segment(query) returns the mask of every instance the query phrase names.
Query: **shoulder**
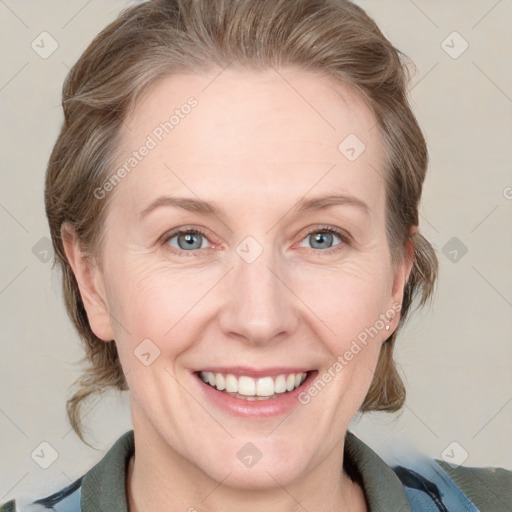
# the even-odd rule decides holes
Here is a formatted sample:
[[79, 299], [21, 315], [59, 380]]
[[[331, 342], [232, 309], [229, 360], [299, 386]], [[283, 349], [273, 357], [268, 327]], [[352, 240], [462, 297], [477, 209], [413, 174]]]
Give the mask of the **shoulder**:
[[2, 504], [0, 504], [0, 512], [14, 512], [16, 511], [15, 500], [13, 499], [9, 501]]
[[[410, 502], [412, 510], [435, 510], [435, 506], [442, 510], [463, 510], [467, 512], [512, 512], [512, 471], [499, 467], [475, 467], [457, 466], [436, 458], [431, 458], [415, 450], [409, 450], [408, 452], [402, 451], [391, 466], [402, 484]], [[442, 504], [444, 508], [439, 508]]]
[[51, 510], [57, 512], [80, 512], [81, 485], [83, 477], [81, 477], [71, 484], [50, 495], [43, 498], [23, 502], [19, 500], [12, 499], [4, 504], [0, 504], [0, 512], [33, 512]]
[[448, 463], [442, 460], [434, 459], [469, 499], [483, 512], [490, 511], [499, 511], [508, 512], [512, 511], [512, 470], [499, 467], [467, 467], [461, 466], [455, 467]]
[[79, 478], [65, 487], [60, 485], [53, 488], [61, 489], [45, 497], [33, 500], [23, 496], [0, 504], [0, 512], [42, 512], [50, 510], [54, 512], [80, 512], [83, 502], [85, 510], [111, 510], [121, 505], [121, 510], [125, 510], [125, 475], [127, 464], [134, 451], [134, 433], [133, 428], [120, 436], [113, 445], [93, 467]]

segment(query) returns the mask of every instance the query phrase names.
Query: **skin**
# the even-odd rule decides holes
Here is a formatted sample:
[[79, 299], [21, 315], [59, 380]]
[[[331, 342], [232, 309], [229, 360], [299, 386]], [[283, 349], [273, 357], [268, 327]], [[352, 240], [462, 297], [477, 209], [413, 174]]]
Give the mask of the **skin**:
[[[399, 313], [364, 347], [309, 404], [297, 406], [287, 417], [244, 419], [221, 411], [201, 394], [191, 371], [213, 365], [306, 366], [324, 373], [364, 329], [375, 324], [381, 315], [401, 301], [412, 263], [412, 247], [404, 246], [405, 260], [393, 270], [385, 230], [385, 191], [382, 177], [384, 156], [381, 138], [372, 112], [356, 92], [323, 76], [291, 68], [276, 71], [223, 70], [201, 75], [178, 75], [158, 81], [138, 103], [123, 127], [123, 162], [170, 113], [193, 95], [199, 103], [115, 188], [105, 224], [105, 244], [100, 258], [83, 258], [74, 233], [64, 228], [65, 250], [78, 281], [92, 330], [107, 343], [114, 338], [130, 390], [136, 457], [131, 459], [126, 480], [130, 511], [190, 510], [218, 511], [242, 509], [246, 511], [367, 510], [364, 493], [343, 471], [343, 446], [347, 427], [362, 403], [370, 385], [382, 342], [391, 334], [399, 321]], [[157, 208], [141, 220], [139, 213], [162, 194], [214, 201], [223, 209], [218, 217], [168, 207]], [[300, 213], [292, 209], [301, 200], [335, 193], [353, 195], [368, 204], [369, 213], [348, 204]], [[193, 253], [178, 236], [163, 242], [160, 237], [175, 228], [204, 228]], [[357, 134], [367, 148], [355, 161], [349, 161], [337, 148], [348, 134]], [[250, 234], [264, 250], [251, 264], [236, 254], [237, 246]], [[132, 352], [148, 337], [160, 349], [160, 355], [147, 367]], [[241, 464], [236, 453], [249, 441], [258, 447], [263, 457], [250, 469]], [[315, 246], [315, 234], [328, 225], [351, 234], [348, 243], [335, 236]]]

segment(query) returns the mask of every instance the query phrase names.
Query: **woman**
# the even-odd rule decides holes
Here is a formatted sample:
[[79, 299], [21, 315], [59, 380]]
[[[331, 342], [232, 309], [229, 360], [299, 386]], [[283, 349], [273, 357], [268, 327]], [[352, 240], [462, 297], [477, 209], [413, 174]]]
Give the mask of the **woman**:
[[[406, 99], [407, 73], [398, 53], [362, 9], [344, 0], [154, 0], [127, 9], [93, 41], [70, 72], [62, 91], [65, 121], [48, 165], [45, 200], [53, 243], [64, 278], [64, 294], [68, 312], [83, 339], [91, 366], [68, 405], [70, 423], [83, 441], [79, 407], [89, 395], [108, 386], [129, 390], [133, 429], [122, 436], [98, 464], [70, 486], [31, 504], [60, 511], [267, 510], [407, 511], [412, 510], [510, 510], [512, 471], [453, 467], [445, 463], [419, 459], [391, 468], [347, 429], [357, 411], [399, 411], [406, 393], [392, 359], [395, 338], [417, 296], [422, 307], [433, 294], [438, 264], [433, 248], [418, 230], [418, 208], [427, 165], [426, 143]], [[0, 510], [24, 510], [11, 499]]]

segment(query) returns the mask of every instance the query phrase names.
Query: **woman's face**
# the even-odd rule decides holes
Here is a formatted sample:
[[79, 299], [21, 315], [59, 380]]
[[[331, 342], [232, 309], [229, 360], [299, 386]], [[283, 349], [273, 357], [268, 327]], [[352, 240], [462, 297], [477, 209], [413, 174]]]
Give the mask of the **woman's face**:
[[[291, 69], [279, 71], [225, 71], [202, 76], [183, 74], [160, 81], [142, 98], [123, 126], [123, 153], [118, 162], [117, 180], [97, 191], [98, 200], [112, 199], [105, 225], [105, 244], [100, 267], [95, 272], [90, 294], [97, 300], [86, 300], [91, 327], [105, 341], [114, 338], [130, 390], [133, 422], [136, 433], [156, 458], [180, 460], [184, 467], [220, 481], [229, 476], [230, 486], [258, 487], [282, 485], [341, 458], [345, 431], [363, 401], [372, 380], [381, 345], [397, 325], [399, 306], [410, 267], [409, 260], [393, 272], [385, 232], [384, 152], [375, 118], [356, 93], [323, 77]], [[215, 374], [215, 385], [237, 386], [238, 398], [201, 381], [200, 371]], [[288, 376], [307, 372], [308, 378], [297, 390], [283, 393], [283, 387], [301, 378]], [[278, 398], [247, 399], [256, 390], [262, 395], [274, 393]]]

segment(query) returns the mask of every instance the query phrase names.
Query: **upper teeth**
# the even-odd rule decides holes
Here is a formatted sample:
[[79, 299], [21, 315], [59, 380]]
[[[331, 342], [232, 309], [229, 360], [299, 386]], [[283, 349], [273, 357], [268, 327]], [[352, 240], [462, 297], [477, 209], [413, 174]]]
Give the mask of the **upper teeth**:
[[301, 385], [305, 380], [307, 373], [282, 374], [274, 378], [269, 376], [255, 379], [248, 376], [243, 376], [237, 377], [232, 374], [225, 375], [221, 373], [206, 372], [203, 371], [198, 374], [202, 380], [221, 391], [224, 390], [248, 396], [271, 396], [277, 393], [283, 393], [287, 391], [291, 391]]

